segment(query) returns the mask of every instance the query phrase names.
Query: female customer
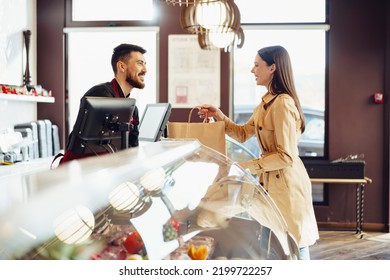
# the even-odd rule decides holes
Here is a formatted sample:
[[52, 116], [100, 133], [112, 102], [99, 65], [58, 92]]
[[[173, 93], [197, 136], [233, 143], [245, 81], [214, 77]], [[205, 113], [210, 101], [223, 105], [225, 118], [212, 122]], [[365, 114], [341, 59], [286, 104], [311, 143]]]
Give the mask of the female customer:
[[202, 118], [213, 117], [218, 121], [224, 121], [226, 134], [240, 142], [244, 142], [255, 134], [262, 152], [260, 157], [252, 161], [239, 163], [242, 167], [259, 176], [260, 181], [280, 210], [286, 221], [289, 230], [295, 238], [300, 249], [300, 259], [310, 259], [309, 246], [314, 244], [319, 237], [312, 201], [311, 182], [304, 165], [299, 157], [298, 146], [298, 141], [305, 128], [305, 120], [295, 88], [292, 69], [289, 54], [283, 46], [271, 46], [260, 49], [257, 53], [253, 67], [251, 71], [255, 76], [256, 84], [267, 88], [267, 93], [262, 97], [262, 101], [255, 109], [249, 120], [244, 125], [238, 125], [231, 120], [217, 107], [208, 104], [200, 105], [198, 114]]

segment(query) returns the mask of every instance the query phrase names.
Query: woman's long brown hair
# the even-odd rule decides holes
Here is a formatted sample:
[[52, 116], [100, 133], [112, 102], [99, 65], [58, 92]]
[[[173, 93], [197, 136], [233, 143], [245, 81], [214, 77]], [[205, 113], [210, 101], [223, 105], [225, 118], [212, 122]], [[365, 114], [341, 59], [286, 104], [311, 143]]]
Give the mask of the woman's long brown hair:
[[305, 129], [305, 118], [302, 109], [295, 87], [290, 57], [286, 49], [281, 46], [270, 46], [258, 50], [258, 55], [266, 62], [268, 66], [275, 64], [276, 68], [273, 78], [269, 87], [270, 93], [275, 95], [284, 94], [284, 93], [289, 95], [292, 97], [299, 112], [301, 120], [301, 132], [303, 133]]

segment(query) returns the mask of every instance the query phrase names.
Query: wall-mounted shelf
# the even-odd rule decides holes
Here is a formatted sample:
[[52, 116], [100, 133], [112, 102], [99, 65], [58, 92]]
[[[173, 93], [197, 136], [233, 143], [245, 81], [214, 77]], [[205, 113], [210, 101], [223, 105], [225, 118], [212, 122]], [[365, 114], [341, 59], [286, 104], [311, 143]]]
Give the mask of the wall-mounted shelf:
[[53, 103], [55, 102], [55, 98], [54, 97], [36, 96], [23, 95], [9, 94], [0, 93], [0, 100], [20, 101], [23, 102], [36, 102], [49, 103]]

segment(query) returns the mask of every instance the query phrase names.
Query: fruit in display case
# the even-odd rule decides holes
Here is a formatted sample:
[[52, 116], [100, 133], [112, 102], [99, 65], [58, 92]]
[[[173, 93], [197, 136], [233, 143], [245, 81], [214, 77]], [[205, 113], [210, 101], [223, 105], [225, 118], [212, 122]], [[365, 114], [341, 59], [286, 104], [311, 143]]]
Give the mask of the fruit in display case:
[[127, 253], [125, 249], [124, 249], [120, 246], [118, 246], [110, 245], [106, 247], [100, 252], [95, 254], [90, 257], [90, 260], [123, 260], [127, 259]]
[[123, 245], [129, 254], [135, 254], [140, 252], [144, 246], [143, 240], [142, 239], [140, 235], [137, 231], [133, 231], [127, 236], [123, 244]]
[[198, 246], [200, 247], [195, 247], [195, 245], [194, 244], [190, 244], [190, 245], [187, 252], [189, 256], [192, 260], [205, 260], [208, 254], [208, 249], [206, 246], [202, 245]]
[[216, 242], [214, 238], [210, 236], [197, 235], [193, 237], [186, 242], [181, 242], [180, 246], [164, 258], [166, 260], [181, 260], [185, 259], [190, 260], [202, 260], [213, 259], [213, 254], [216, 246]]
[[132, 254], [128, 256], [127, 259], [128, 260], [143, 260], [143, 257], [141, 255], [137, 254]]
[[103, 239], [107, 241], [106, 246], [103, 250], [93, 255], [90, 259], [97, 260], [117, 260], [148, 259], [144, 246], [143, 240], [138, 231], [130, 224], [128, 225], [111, 225], [108, 231], [103, 233], [99, 236], [96, 236], [97, 239]]
[[180, 225], [179, 221], [178, 221], [174, 218], [172, 217], [169, 221], [169, 223], [175, 230], [176, 231], [178, 232], [180, 227]]
[[71, 244], [67, 243], [56, 237], [55, 237], [31, 250], [19, 259], [27, 260], [31, 259], [50, 260], [58, 259], [59, 260], [83, 260], [87, 259], [92, 260], [139, 260], [148, 259], [144, 245], [144, 243], [140, 235], [131, 224], [125, 225], [116, 225], [110, 224], [105, 226], [103, 231], [94, 231], [90, 237], [83, 241]]
[[170, 218], [168, 222], [166, 222], [163, 226], [163, 240], [166, 242], [178, 238], [178, 232], [180, 227], [180, 223], [175, 219], [173, 218], [174, 217]]

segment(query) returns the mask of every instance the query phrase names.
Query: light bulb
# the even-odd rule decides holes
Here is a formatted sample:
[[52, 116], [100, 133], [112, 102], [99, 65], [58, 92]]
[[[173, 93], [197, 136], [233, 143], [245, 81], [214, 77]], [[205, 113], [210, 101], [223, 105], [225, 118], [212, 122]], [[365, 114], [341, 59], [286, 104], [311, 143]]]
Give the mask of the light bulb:
[[140, 195], [140, 191], [138, 187], [134, 184], [130, 182], [124, 182], [114, 189], [109, 195], [109, 200], [111, 205], [117, 210], [122, 211], [126, 210], [130, 210], [135, 207], [139, 200]]
[[159, 167], [160, 168], [153, 169], [147, 172], [140, 178], [140, 182], [141, 184], [146, 190], [151, 191], [155, 191], [160, 190], [165, 179], [165, 172], [163, 168]]
[[70, 244], [75, 244], [80, 243], [87, 239], [91, 234], [95, 225], [95, 221], [93, 213], [85, 206], [77, 206], [73, 208], [66, 211], [59, 216], [54, 220], [54, 225], [55, 233], [58, 238], [65, 243]]
[[218, 32], [218, 30], [214, 31], [211, 31], [208, 33], [209, 39], [212, 44], [213, 45], [218, 48], [224, 48], [232, 44], [234, 40], [235, 36], [235, 32], [233, 31]]
[[224, 3], [217, 1], [219, 2], [200, 2], [196, 4], [196, 20], [198, 24], [207, 29], [214, 29], [219, 26], [223, 26], [227, 19], [227, 14], [226, 7]]

